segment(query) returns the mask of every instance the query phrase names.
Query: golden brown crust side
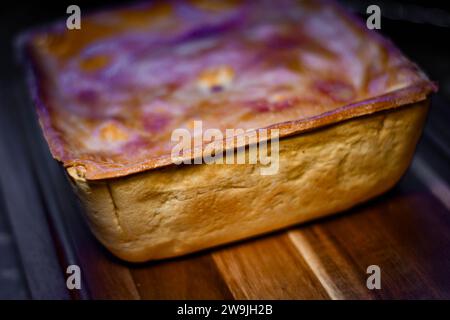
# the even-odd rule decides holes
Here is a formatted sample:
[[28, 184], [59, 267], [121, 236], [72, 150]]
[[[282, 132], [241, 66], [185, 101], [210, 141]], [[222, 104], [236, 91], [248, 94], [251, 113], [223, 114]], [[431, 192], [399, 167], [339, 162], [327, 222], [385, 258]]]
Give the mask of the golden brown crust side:
[[135, 262], [176, 256], [249, 237], [345, 210], [384, 192], [393, 186], [409, 166], [426, 117], [429, 100], [353, 119], [280, 140], [280, 169], [277, 175], [261, 176], [258, 169], [260, 165], [194, 165], [162, 168], [124, 177], [102, 181], [74, 181], [77, 189], [87, 207], [87, 217], [92, 230], [101, 242], [120, 258]]
[[184, 128], [191, 131], [194, 120], [203, 120], [204, 129], [215, 128], [223, 131], [228, 128], [255, 129], [269, 127], [281, 129], [281, 137], [302, 133], [315, 128], [425, 99], [436, 88], [422, 72], [390, 43], [361, 25], [334, 4], [326, 1], [271, 1], [260, 3], [256, 1], [231, 2], [212, 7], [207, 0], [190, 2], [153, 2], [84, 16], [82, 30], [68, 31], [63, 23], [32, 33], [27, 38], [26, 47], [34, 80], [34, 92], [40, 121], [54, 157], [89, 180], [98, 180], [118, 177], [171, 165], [171, 134], [175, 128]]

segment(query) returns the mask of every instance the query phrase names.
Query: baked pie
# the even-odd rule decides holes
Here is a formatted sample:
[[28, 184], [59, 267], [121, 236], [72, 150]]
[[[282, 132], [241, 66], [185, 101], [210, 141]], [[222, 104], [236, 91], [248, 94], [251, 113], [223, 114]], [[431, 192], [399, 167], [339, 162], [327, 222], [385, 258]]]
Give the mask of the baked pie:
[[[41, 126], [54, 158], [62, 163], [86, 208], [87, 221], [96, 237], [117, 256], [128, 261], [142, 261], [176, 256], [264, 233], [345, 210], [384, 192], [393, 186], [409, 166], [427, 114], [430, 95], [437, 87], [390, 42], [372, 31], [333, 2], [321, 1], [226, 1], [205, 1], [143, 3], [82, 15], [81, 30], [68, 30], [64, 21], [27, 33], [23, 42], [30, 72], [30, 82]], [[204, 129], [240, 128], [250, 132], [261, 129], [277, 130], [279, 137], [279, 169], [274, 175], [260, 175], [261, 163], [200, 165], [174, 164], [171, 154], [173, 146], [172, 133], [180, 127], [194, 134], [194, 121], [201, 121]], [[248, 155], [250, 148], [244, 145], [233, 146], [233, 152]], [[202, 142], [191, 147], [202, 154], [209, 144]]]

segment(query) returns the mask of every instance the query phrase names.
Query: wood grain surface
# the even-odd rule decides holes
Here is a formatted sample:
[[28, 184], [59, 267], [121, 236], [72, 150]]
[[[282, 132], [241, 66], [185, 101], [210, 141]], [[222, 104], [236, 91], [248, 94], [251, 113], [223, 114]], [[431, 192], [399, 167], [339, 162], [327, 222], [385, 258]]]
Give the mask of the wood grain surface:
[[[106, 252], [87, 231], [73, 230], [74, 243], [78, 243], [77, 261], [82, 267], [85, 285], [89, 288], [90, 298], [149, 299], [399, 299], [450, 298], [450, 253], [450, 215], [448, 209], [428, 191], [404, 191], [401, 184], [388, 194], [340, 215], [297, 226], [275, 233], [178, 258], [135, 265], [119, 261]], [[370, 290], [366, 288], [367, 267], [374, 264], [381, 267], [382, 290]], [[79, 220], [78, 229], [85, 224]]]

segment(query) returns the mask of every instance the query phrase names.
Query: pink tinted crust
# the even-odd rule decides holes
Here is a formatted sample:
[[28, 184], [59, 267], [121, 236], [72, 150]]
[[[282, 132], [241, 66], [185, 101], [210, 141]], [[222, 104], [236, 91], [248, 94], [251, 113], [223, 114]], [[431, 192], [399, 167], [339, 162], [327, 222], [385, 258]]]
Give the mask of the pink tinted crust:
[[29, 34], [26, 45], [33, 73], [35, 97], [40, 121], [54, 157], [63, 162], [66, 167], [81, 166], [86, 179], [92, 180], [118, 177], [171, 164], [171, 151], [176, 142], [171, 142], [172, 131], [178, 127], [193, 131], [193, 120], [203, 120], [203, 130], [210, 128], [279, 128], [281, 136], [292, 135], [346, 119], [423, 100], [436, 88], [416, 66], [408, 60], [389, 42], [367, 29], [332, 3], [310, 2], [272, 1], [262, 4], [255, 1], [241, 2], [231, 1], [218, 4], [207, 0], [201, 1], [142, 4], [83, 16], [82, 30], [68, 31], [63, 22]]

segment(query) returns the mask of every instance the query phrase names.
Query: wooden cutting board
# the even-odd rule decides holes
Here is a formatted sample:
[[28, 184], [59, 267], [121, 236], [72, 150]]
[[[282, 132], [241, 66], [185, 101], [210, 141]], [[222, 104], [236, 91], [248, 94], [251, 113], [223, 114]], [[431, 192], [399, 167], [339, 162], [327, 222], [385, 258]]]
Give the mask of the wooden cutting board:
[[[296, 227], [269, 235], [180, 258], [138, 265], [125, 264], [111, 257], [86, 234], [81, 235], [79, 226], [72, 231], [75, 237], [89, 238], [74, 246], [92, 298], [173, 299], [356, 299], [389, 298], [450, 298], [450, 278], [447, 273], [450, 269], [450, 216], [448, 210], [428, 192], [404, 192], [398, 188], [391, 193], [339, 216]], [[381, 290], [370, 290], [366, 287], [367, 267], [374, 264], [381, 268]]]

